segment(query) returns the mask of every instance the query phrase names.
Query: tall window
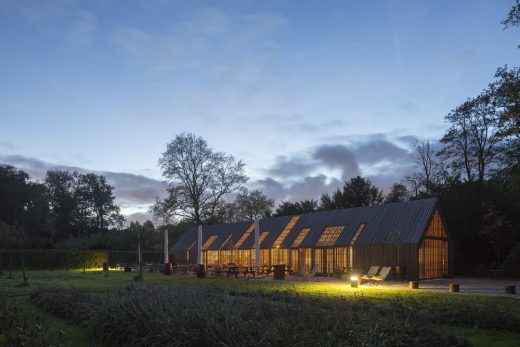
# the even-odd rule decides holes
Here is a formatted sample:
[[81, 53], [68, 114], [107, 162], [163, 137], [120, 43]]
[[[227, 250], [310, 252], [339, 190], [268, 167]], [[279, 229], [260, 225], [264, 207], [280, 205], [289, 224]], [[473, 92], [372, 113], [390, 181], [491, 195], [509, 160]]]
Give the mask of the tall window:
[[277, 248], [273, 248], [272, 250], [271, 248], [271, 263], [272, 265], [283, 264], [288, 264], [288, 249]]
[[290, 266], [292, 270], [292, 271], [297, 272], [299, 271], [301, 267], [299, 265], [299, 259], [298, 254], [299, 256], [299, 251], [296, 249], [295, 249], [291, 250]]
[[286, 226], [278, 237], [273, 244], [273, 248], [277, 248], [280, 247], [281, 243], [283, 242], [287, 235], [294, 226], [298, 220], [299, 218], [299, 216], [294, 216], [296, 217], [292, 217], [288, 224]]
[[348, 268], [347, 261], [347, 248], [345, 247], [334, 248], [335, 252], [335, 269], [342, 271]]
[[319, 273], [324, 273], [323, 254], [323, 249], [315, 249], [314, 260], [314, 266], [316, 266], [318, 274]]
[[206, 254], [206, 265], [218, 264], [218, 251], [207, 251]]
[[296, 238], [293, 242], [291, 246], [293, 248], [298, 248], [302, 242], [309, 232], [310, 230], [310, 228], [302, 228]]
[[216, 235], [212, 235], [204, 242], [202, 246], [202, 250], [207, 250], [214, 242], [217, 238], [217, 236]]
[[247, 249], [248, 250], [242, 250], [234, 251], [238, 253], [238, 256], [237, 263], [241, 265], [248, 266], [252, 266], [250, 259], [251, 259], [251, 250]]
[[326, 269], [325, 269], [327, 274], [333, 274], [334, 272], [334, 249], [332, 248], [327, 248], [326, 251]]
[[345, 226], [343, 225], [340, 225], [336, 226], [330, 226], [325, 228], [322, 234], [316, 244], [316, 246], [320, 246], [324, 247], [329, 246], [333, 246], [336, 241], [343, 230]]
[[448, 237], [443, 225], [441, 217], [438, 211], [436, 211], [425, 234], [424, 239], [419, 250], [419, 279], [439, 278], [448, 275], [448, 262], [449, 254]]
[[299, 265], [302, 267], [304, 263], [307, 267], [307, 271], [311, 271], [312, 259], [312, 249], [310, 248], [303, 248], [305, 249], [300, 249], [300, 259], [304, 260], [303, 261], [303, 264]]

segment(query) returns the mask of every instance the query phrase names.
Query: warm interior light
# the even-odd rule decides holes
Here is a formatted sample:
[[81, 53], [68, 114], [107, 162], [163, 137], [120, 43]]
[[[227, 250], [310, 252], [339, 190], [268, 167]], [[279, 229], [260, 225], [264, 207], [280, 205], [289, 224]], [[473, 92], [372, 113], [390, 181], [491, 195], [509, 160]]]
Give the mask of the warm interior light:
[[351, 278], [351, 281], [357, 281], [358, 280], [358, 276], [351, 276], [350, 280]]

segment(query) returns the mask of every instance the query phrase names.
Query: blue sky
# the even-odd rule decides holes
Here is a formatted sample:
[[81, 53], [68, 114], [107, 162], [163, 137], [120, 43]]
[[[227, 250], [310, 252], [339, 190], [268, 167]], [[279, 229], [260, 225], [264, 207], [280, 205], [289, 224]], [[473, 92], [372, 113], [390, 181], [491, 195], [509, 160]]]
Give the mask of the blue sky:
[[57, 167], [100, 172], [110, 177], [125, 214], [144, 213], [154, 196], [162, 192], [157, 161], [169, 141], [180, 132], [192, 132], [205, 138], [213, 149], [229, 153], [246, 162], [251, 187], [258, 187], [278, 200], [310, 198], [331, 190], [353, 175], [362, 174], [385, 188], [412, 169], [408, 153], [415, 137], [438, 139], [446, 128], [442, 118], [457, 105], [482, 90], [492, 79], [498, 65], [518, 66], [520, 36], [517, 29], [503, 30], [501, 23], [514, 1], [207, 1], [46, 1], [0, 0], [0, 161], [24, 168], [37, 180], [45, 169]]

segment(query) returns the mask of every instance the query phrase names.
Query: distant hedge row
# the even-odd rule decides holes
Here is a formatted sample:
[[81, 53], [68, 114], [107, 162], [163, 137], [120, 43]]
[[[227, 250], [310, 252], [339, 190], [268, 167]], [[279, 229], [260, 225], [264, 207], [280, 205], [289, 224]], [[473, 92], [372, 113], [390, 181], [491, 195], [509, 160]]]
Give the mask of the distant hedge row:
[[[27, 269], [72, 269], [95, 268], [102, 267], [102, 263], [108, 261], [111, 267], [124, 263], [133, 264], [137, 263], [137, 254], [133, 251], [80, 251], [58, 250], [0, 250], [0, 269], [7, 270], [10, 266], [14, 269], [18, 269], [22, 267], [22, 259], [21, 255], [23, 252], [23, 258]], [[143, 262], [147, 262], [158, 263], [162, 261], [162, 253], [158, 252], [143, 252]]]

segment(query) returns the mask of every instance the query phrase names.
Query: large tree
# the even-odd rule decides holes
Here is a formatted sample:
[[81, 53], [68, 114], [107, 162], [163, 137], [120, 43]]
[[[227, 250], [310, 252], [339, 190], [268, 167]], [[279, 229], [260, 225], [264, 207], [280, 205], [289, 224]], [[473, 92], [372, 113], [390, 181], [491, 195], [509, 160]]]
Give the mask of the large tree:
[[385, 202], [387, 203], [400, 202], [404, 202], [408, 200], [409, 200], [409, 193], [405, 185], [400, 183], [396, 183], [394, 184], [393, 184], [390, 191], [385, 198]]
[[383, 191], [371, 183], [370, 179], [357, 176], [345, 182], [342, 190], [338, 189], [333, 193], [332, 197], [326, 193], [321, 196], [321, 209], [328, 210], [342, 208], [347, 208], [363, 206], [368, 206], [380, 204], [384, 201]]
[[244, 162], [235, 160], [233, 156], [213, 151], [204, 139], [191, 133], [183, 133], [178, 135], [168, 144], [166, 150], [158, 161], [163, 175], [168, 181], [169, 189], [168, 204], [164, 204], [164, 199], [157, 202], [163, 206], [167, 205], [176, 216], [190, 220], [197, 224], [210, 223], [214, 221], [224, 196], [241, 189], [248, 179], [244, 174]]
[[19, 170], [12, 166], [6, 165], [0, 165], [0, 220], [10, 226], [15, 226], [21, 222], [25, 207], [29, 199], [29, 175], [23, 171]]
[[121, 227], [124, 222], [124, 218], [120, 213], [120, 209], [115, 203], [115, 198], [113, 194], [113, 187], [108, 184], [104, 176], [91, 173], [78, 176], [77, 188], [75, 194], [78, 204], [78, 209], [79, 217], [83, 226], [87, 226], [96, 231], [108, 230], [109, 227]]
[[77, 184], [77, 175], [67, 171], [55, 170], [47, 172], [44, 182], [47, 188], [53, 221], [56, 232], [56, 236], [58, 239], [67, 237], [77, 235], [77, 230], [75, 220], [75, 212], [78, 207], [78, 203], [75, 197], [75, 191]]
[[51, 243], [52, 232], [49, 219], [49, 205], [45, 187], [41, 183], [30, 182], [28, 174], [9, 165], [0, 165], [0, 221], [4, 223], [4, 231], [9, 230], [10, 235], [16, 235], [18, 242], [23, 242], [25, 247], [49, 247]]
[[274, 204], [274, 200], [263, 194], [261, 190], [256, 190], [250, 191], [246, 190], [240, 192], [236, 195], [235, 199], [231, 205], [235, 212], [235, 219], [240, 221], [247, 220], [253, 220], [257, 218], [265, 218], [271, 215]]

